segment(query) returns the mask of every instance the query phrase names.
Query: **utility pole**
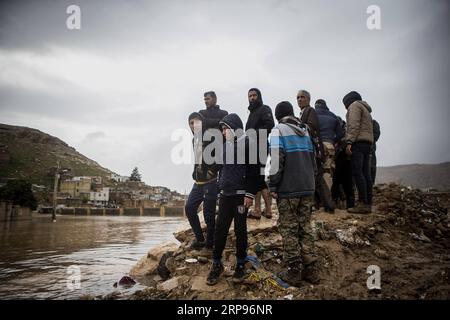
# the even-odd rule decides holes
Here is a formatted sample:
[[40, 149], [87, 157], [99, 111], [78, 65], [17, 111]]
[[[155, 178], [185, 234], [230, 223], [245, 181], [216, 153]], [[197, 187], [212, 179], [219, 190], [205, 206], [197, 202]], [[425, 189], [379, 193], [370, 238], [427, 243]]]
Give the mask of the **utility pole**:
[[57, 161], [57, 168], [55, 174], [54, 188], [53, 197], [53, 206], [52, 221], [55, 222], [56, 222], [56, 216], [57, 198], [58, 183], [59, 177], [59, 161]]

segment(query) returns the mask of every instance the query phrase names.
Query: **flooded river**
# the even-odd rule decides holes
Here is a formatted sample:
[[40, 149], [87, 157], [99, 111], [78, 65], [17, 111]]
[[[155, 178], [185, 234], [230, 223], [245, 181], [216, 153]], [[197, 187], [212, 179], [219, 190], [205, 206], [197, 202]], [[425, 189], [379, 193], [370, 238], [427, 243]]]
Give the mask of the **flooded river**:
[[58, 216], [56, 223], [52, 223], [48, 215], [35, 215], [31, 221], [0, 222], [0, 299], [76, 299], [84, 295], [98, 296], [108, 294], [116, 290], [126, 294], [143, 287], [137, 283], [132, 289], [114, 288], [113, 284], [129, 272], [132, 266], [151, 248], [166, 241], [175, 240], [173, 234], [184, 221], [182, 217], [154, 217]]

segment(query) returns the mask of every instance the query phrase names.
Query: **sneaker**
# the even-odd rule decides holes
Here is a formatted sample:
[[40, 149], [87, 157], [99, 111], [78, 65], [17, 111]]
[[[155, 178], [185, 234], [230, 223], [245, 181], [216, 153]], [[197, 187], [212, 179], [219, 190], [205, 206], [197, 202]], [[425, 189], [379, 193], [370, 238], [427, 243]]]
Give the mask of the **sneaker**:
[[369, 205], [367, 205], [359, 203], [354, 207], [350, 208], [347, 209], [347, 212], [352, 213], [358, 213], [362, 214], [367, 213], [371, 213], [371, 206]]
[[301, 269], [297, 267], [290, 267], [285, 270], [279, 273], [278, 275], [280, 279], [287, 283], [291, 286], [297, 287], [301, 286], [302, 274]]
[[245, 266], [241, 264], [237, 264], [233, 275], [232, 277], [232, 281], [236, 283], [239, 283], [243, 281], [245, 277]]
[[205, 247], [205, 241], [202, 241], [194, 240], [191, 244], [188, 249], [193, 250], [200, 250]]
[[218, 281], [221, 274], [224, 270], [224, 268], [222, 264], [220, 263], [213, 263], [209, 274], [206, 281], [207, 285], [213, 285], [217, 284]]

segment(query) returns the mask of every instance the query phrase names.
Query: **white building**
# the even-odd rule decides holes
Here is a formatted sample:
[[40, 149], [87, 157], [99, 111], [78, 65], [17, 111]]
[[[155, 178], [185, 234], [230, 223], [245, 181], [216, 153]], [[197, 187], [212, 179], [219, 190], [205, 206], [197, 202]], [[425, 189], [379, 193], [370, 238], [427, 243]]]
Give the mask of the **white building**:
[[127, 182], [129, 179], [130, 178], [126, 176], [122, 176], [114, 173], [111, 173], [111, 180], [113, 180], [117, 182]]
[[107, 204], [109, 201], [109, 192], [110, 188], [106, 187], [105, 187], [98, 191], [91, 191], [90, 194], [90, 201], [96, 204]]

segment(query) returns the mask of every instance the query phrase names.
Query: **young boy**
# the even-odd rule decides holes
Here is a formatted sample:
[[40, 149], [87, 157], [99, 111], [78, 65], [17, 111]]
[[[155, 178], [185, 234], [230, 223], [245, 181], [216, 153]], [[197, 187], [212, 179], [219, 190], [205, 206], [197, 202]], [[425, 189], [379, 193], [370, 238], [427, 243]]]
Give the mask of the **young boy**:
[[209, 285], [215, 285], [218, 281], [221, 274], [224, 270], [221, 260], [231, 222], [234, 220], [234, 230], [236, 238], [236, 265], [233, 277], [233, 282], [239, 282], [243, 280], [245, 276], [245, 272], [244, 265], [246, 261], [247, 253], [247, 228], [246, 221], [248, 208], [252, 205], [254, 196], [256, 192], [259, 172], [259, 167], [257, 163], [253, 164], [249, 164], [249, 142], [243, 131], [243, 125], [241, 120], [237, 114], [229, 114], [222, 119], [220, 123], [225, 140], [223, 147], [223, 165], [220, 171], [219, 178], [219, 188], [220, 192], [219, 207], [219, 211], [214, 239], [213, 262], [211, 269], [206, 282]]
[[[189, 125], [193, 134], [193, 145], [196, 162], [192, 176], [195, 182], [187, 200], [185, 208], [186, 215], [194, 233], [195, 239], [189, 249], [198, 250], [203, 250], [205, 255], [212, 252], [215, 226], [215, 219], [217, 195], [217, 164], [207, 165], [202, 159], [202, 155], [204, 144], [202, 140], [202, 133], [203, 135], [202, 124], [204, 118], [200, 113], [194, 112], [188, 118]], [[197, 211], [203, 201], [203, 210], [204, 220], [206, 224], [206, 240], [203, 233]]]
[[283, 239], [283, 260], [288, 268], [279, 274], [280, 278], [289, 284], [295, 286], [299, 286], [303, 267], [302, 251], [305, 240], [311, 240], [309, 231], [311, 210], [315, 188], [315, 180], [316, 164], [312, 141], [309, 135], [307, 126], [294, 117], [293, 107], [289, 102], [283, 101], [278, 104], [275, 111], [275, 115], [279, 123], [272, 131], [270, 139], [270, 146], [271, 164], [269, 180], [269, 187], [273, 197], [277, 200], [279, 214], [278, 227]]

